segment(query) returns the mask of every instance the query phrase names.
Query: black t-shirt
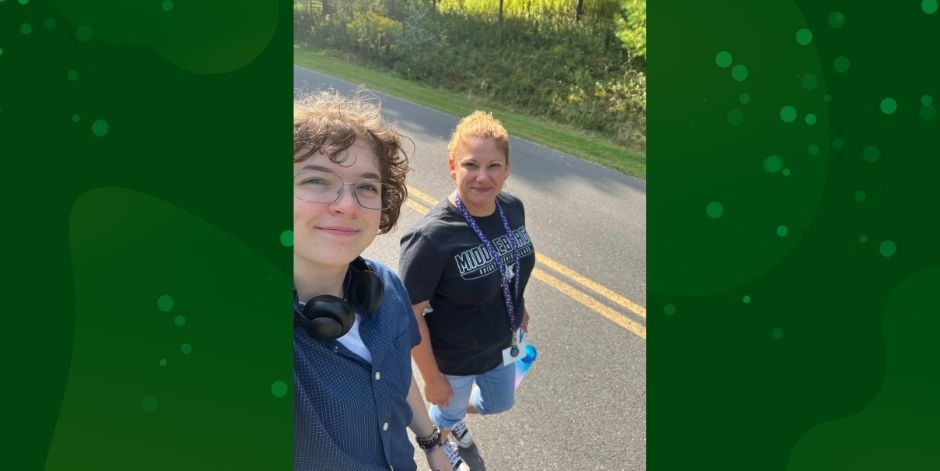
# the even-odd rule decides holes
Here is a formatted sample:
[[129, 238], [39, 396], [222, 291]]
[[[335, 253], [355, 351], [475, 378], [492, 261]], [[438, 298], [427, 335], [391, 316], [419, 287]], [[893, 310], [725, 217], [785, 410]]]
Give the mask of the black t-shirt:
[[[435, 358], [442, 373], [454, 375], [480, 374], [499, 366], [502, 361], [501, 350], [510, 345], [512, 336], [497, 265], [488, 250], [454, 205], [445, 198], [401, 238], [400, 273], [413, 305], [428, 300], [433, 311], [425, 315]], [[508, 280], [515, 307], [515, 329], [521, 321], [524, 304], [523, 293], [535, 263], [534, 249], [526, 231], [523, 205], [520, 199], [502, 192], [498, 198], [519, 247], [521, 268], [513, 266], [512, 276], [521, 276], [519, 298], [515, 298], [515, 277]], [[491, 215], [475, 219], [485, 236], [492, 242], [505, 266], [514, 265], [514, 254], [498, 211]]]

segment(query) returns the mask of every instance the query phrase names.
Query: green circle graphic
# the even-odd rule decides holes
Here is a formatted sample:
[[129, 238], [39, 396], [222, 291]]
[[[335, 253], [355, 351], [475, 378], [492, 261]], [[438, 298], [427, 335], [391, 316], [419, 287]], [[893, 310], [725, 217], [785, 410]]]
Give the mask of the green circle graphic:
[[102, 137], [108, 134], [109, 130], [109, 126], [107, 122], [103, 120], [97, 120], [92, 124], [92, 129], [93, 133], [97, 136]]
[[171, 296], [167, 295], [163, 295], [158, 298], [157, 302], [157, 306], [160, 311], [167, 312], [171, 310], [174, 306], [175, 302]]
[[270, 389], [273, 396], [277, 398], [281, 398], [285, 396], [288, 392], [288, 388], [286, 382], [280, 380], [276, 380], [278, 381], [273, 382]]
[[891, 97], [887, 97], [882, 100], [880, 104], [880, 108], [882, 112], [889, 115], [894, 113], [897, 109], [897, 104], [895, 100]]
[[731, 73], [734, 80], [741, 82], [747, 79], [749, 75], [749, 72], [746, 66], [740, 64], [733, 67]]
[[839, 56], [834, 59], [833, 63], [833, 67], [835, 71], [841, 73], [845, 73], [849, 70], [850, 62], [848, 58], [844, 56]]
[[766, 172], [771, 173], [776, 173], [782, 168], [784, 164], [784, 160], [780, 156], [775, 154], [765, 158], [763, 165]]
[[158, 408], [158, 403], [157, 399], [153, 396], [148, 396], [143, 398], [142, 403], [142, 407], [145, 412], [150, 413], [154, 413]]
[[801, 77], [801, 86], [806, 90], [814, 90], [818, 85], [818, 78], [814, 74], [808, 73]]
[[674, 305], [672, 304], [666, 304], [664, 307], [664, 313], [668, 315], [672, 315], [675, 313], [676, 309]]
[[829, 19], [829, 23], [831, 27], [836, 29], [840, 28], [844, 26], [846, 21], [845, 15], [841, 12], [835, 11], [830, 14]]
[[931, 106], [925, 106], [920, 108], [920, 117], [924, 120], [933, 120], [936, 115], [936, 111], [935, 107]]
[[865, 161], [872, 162], [876, 162], [880, 157], [880, 151], [877, 146], [872, 145], [868, 145], [863, 150], [863, 157]]
[[706, 208], [706, 212], [709, 217], [713, 219], [719, 219], [723, 214], [724, 209], [722, 204], [718, 202], [710, 202]]
[[890, 240], [885, 240], [880, 244], [879, 249], [880, 252], [884, 257], [889, 258], [896, 254], [896, 246], [894, 242]]
[[777, 227], [776, 232], [777, 235], [782, 238], [787, 236], [789, 232], [789, 230], [786, 225], [781, 225]]
[[803, 28], [797, 31], [795, 36], [797, 43], [803, 46], [809, 45], [812, 41], [813, 36], [811, 30]]
[[938, 0], [922, 0], [921, 7], [924, 12], [928, 14], [932, 14], [936, 12], [938, 8]]
[[718, 66], [722, 68], [726, 68], [730, 66], [732, 62], [732, 56], [729, 52], [725, 51], [721, 51], [716, 54], [715, 61]]
[[797, 113], [796, 109], [792, 106], [786, 105], [781, 108], [779, 114], [782, 121], [787, 123], [791, 123], [796, 119]]
[[90, 26], [86, 25], [79, 25], [76, 30], [76, 36], [78, 40], [84, 42], [89, 41], [92, 37], [92, 30]]
[[281, 233], [280, 238], [280, 243], [286, 247], [292, 247], [293, 243], [293, 230], [286, 230]]

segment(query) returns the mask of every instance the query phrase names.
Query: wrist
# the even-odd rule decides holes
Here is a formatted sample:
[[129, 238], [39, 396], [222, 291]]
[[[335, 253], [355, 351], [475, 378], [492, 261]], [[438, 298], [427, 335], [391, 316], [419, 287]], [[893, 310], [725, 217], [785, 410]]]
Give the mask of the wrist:
[[434, 425], [430, 434], [423, 437], [416, 436], [415, 439], [418, 446], [426, 452], [430, 453], [436, 447], [440, 445], [441, 433], [439, 426]]
[[437, 374], [431, 375], [426, 376], [425, 379], [426, 383], [430, 383], [434, 385], [438, 385], [446, 383], [449, 383], [445, 375], [439, 372]]

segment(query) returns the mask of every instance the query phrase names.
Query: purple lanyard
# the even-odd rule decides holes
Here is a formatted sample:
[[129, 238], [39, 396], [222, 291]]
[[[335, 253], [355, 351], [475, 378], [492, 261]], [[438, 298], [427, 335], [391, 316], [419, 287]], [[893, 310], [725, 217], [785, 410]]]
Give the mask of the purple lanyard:
[[[510, 324], [510, 330], [515, 325], [514, 306], [510, 293], [507, 274], [501, 258], [492, 243], [484, 234], [476, 222], [474, 218], [468, 211], [460, 199], [459, 194], [455, 196], [455, 204], [468, 224], [470, 226], [487, 249], [497, 266], [500, 276], [500, 280]], [[499, 214], [514, 254], [515, 266], [515, 298], [519, 298], [519, 282], [521, 274], [520, 253], [518, 244], [511, 230], [507, 219], [498, 201], [496, 201], [496, 208]]]

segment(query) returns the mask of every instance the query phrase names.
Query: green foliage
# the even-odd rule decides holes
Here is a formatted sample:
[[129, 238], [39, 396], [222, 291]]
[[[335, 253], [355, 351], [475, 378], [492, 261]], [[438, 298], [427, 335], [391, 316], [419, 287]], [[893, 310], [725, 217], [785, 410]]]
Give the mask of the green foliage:
[[621, 6], [620, 12], [616, 19], [617, 31], [617, 35], [626, 50], [630, 53], [632, 57], [641, 60], [645, 65], [646, 55], [646, 0], [620, 0]]
[[[548, 18], [574, 18], [577, 4], [577, 0], [503, 0], [503, 12], [504, 18], [520, 18], [530, 20], [538, 20]], [[438, 8], [440, 13], [492, 18], [498, 17], [499, 0], [440, 0]], [[618, 0], [585, 0], [583, 7], [583, 15], [588, 18], [610, 18], [618, 9]]]
[[[621, 0], [586, 2], [585, 12], [580, 21], [574, 19], [575, 0], [505, 0], [506, 15], [501, 26], [495, 19], [496, 0], [440, 0], [437, 10], [431, 0], [356, 0], [339, 7], [340, 0], [326, 0], [326, 4], [338, 6], [328, 14], [316, 10], [311, 14], [295, 9], [295, 41], [311, 49], [328, 50], [355, 62], [390, 71], [406, 79], [421, 82], [480, 102], [482, 107], [490, 102], [504, 108], [599, 133], [622, 145], [641, 151], [645, 151], [646, 87], [644, 64], [622, 45], [612, 11], [603, 9], [605, 4], [616, 10]], [[473, 13], [492, 6], [493, 14]]]
[[379, 57], [383, 54], [390, 54], [393, 42], [402, 34], [402, 24], [398, 21], [377, 14], [371, 10], [364, 12], [354, 12], [351, 20], [346, 26], [347, 32], [354, 41], [357, 47], [369, 55]]

